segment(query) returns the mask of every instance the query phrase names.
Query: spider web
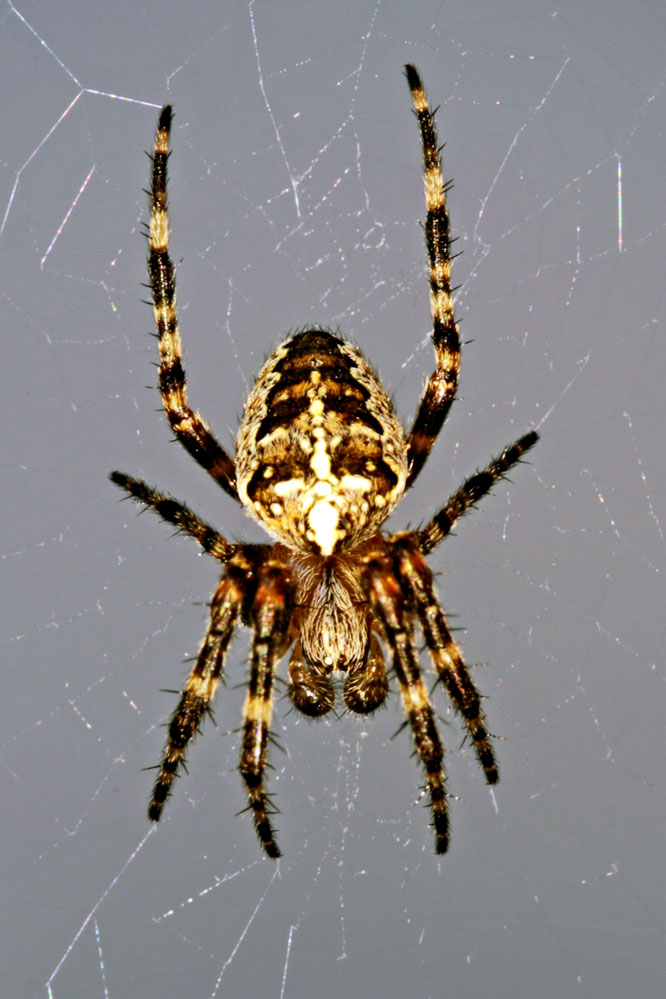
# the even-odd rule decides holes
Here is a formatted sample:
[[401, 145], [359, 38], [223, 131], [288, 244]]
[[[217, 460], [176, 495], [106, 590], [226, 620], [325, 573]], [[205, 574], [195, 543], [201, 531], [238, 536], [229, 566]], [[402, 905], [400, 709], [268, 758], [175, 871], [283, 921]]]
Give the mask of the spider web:
[[[6, 406], [2, 737], [5, 994], [15, 997], [142, 996], [442, 996], [662, 995], [664, 775], [664, 338], [666, 27], [660, 8], [625, 4], [450, 3], [361, 0], [348, 12], [323, 1], [147, 3], [129, 7], [77, 0], [64, 6], [5, 3], [0, 32], [3, 73], [0, 239]], [[393, 519], [396, 527], [421, 521], [467, 474], [532, 425], [544, 436], [531, 458], [433, 556], [443, 603], [463, 636], [498, 744], [502, 781], [492, 796], [438, 691], [452, 797], [452, 850], [435, 858], [415, 767], [396, 703], [364, 723], [348, 717], [311, 726], [278, 704], [271, 785], [279, 808], [280, 866], [262, 858], [247, 818], [236, 764], [247, 636], [234, 645], [228, 682], [158, 830], [147, 830], [146, 798], [173, 696], [159, 690], [178, 686], [202, 633], [217, 568], [149, 516], [137, 517], [105, 480], [109, 469], [122, 468], [184, 499], [231, 538], [260, 538], [255, 528], [170, 439], [154, 384], [150, 313], [139, 301], [144, 266], [145, 160], [159, 104], [175, 104], [171, 197], [181, 319], [191, 398], [227, 446], [253, 376], [266, 353], [289, 329], [316, 322], [343, 329], [379, 367], [406, 420], [431, 367], [418, 139], [401, 65], [418, 65], [438, 114], [459, 250], [457, 307], [465, 340], [460, 397], [427, 467]]]

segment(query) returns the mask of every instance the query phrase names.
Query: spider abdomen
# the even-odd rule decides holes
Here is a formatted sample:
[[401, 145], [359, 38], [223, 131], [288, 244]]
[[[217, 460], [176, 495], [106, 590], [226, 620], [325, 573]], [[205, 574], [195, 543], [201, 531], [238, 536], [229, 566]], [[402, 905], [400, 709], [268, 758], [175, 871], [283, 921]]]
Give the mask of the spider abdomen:
[[292, 548], [326, 557], [355, 546], [374, 534], [396, 505], [404, 491], [408, 470], [406, 437], [391, 402], [372, 368], [355, 347], [327, 330], [317, 329], [298, 332], [278, 347], [264, 364], [245, 406], [237, 440], [236, 468], [239, 497], [248, 510], [269, 532]]

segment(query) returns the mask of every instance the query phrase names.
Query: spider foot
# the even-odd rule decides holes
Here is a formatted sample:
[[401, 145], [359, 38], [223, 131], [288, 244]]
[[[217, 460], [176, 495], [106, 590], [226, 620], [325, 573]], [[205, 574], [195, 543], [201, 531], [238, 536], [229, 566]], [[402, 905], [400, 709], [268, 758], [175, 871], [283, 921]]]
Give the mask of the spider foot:
[[432, 820], [431, 825], [435, 832], [435, 850], [437, 854], [444, 854], [448, 851], [449, 841], [449, 824], [446, 789], [441, 771], [428, 774], [428, 781], [425, 789], [428, 793], [430, 798], [429, 805], [432, 811]]
[[242, 810], [240, 814], [246, 811], [251, 811], [255, 830], [264, 852], [272, 859], [277, 859], [282, 855], [275, 839], [275, 834], [270, 820], [270, 816], [278, 813], [278, 809], [273, 805], [270, 797], [261, 786], [253, 787], [247, 786], [249, 802], [246, 808]]

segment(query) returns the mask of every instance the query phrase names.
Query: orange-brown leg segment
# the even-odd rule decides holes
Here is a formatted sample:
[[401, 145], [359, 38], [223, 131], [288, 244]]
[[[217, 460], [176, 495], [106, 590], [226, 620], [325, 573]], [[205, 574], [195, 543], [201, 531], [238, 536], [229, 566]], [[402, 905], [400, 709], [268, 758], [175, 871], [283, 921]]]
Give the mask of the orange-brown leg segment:
[[211, 620], [195, 664], [187, 680], [176, 709], [169, 724], [167, 741], [148, 811], [149, 818], [155, 822], [159, 820], [165, 803], [171, 792], [174, 780], [185, 763], [184, 754], [195, 735], [199, 733], [204, 716], [208, 711], [220, 680], [229, 643], [240, 612], [246, 588], [247, 572], [238, 567], [230, 566], [218, 586], [211, 603]]
[[381, 627], [385, 641], [392, 654], [392, 663], [400, 688], [405, 712], [410, 725], [416, 751], [425, 771], [426, 781], [435, 832], [436, 853], [445, 853], [448, 847], [449, 829], [443, 758], [444, 753], [426, 688], [420, 673], [404, 598], [394, 572], [393, 560], [387, 555], [378, 555], [368, 559], [365, 566], [364, 579], [370, 605]]
[[169, 221], [167, 203], [167, 166], [172, 113], [171, 106], [165, 106], [160, 113], [153, 156], [150, 195], [151, 205], [148, 266], [160, 352], [159, 383], [165, 410], [175, 436], [191, 455], [218, 483], [230, 495], [237, 500], [234, 460], [219, 444], [202, 416], [189, 408], [177, 315], [174, 267], [169, 254]]
[[446, 199], [448, 187], [443, 183], [439, 145], [434, 123], [434, 112], [430, 111], [421, 79], [414, 66], [406, 65], [405, 70], [420, 131], [424, 163], [424, 183], [427, 214], [424, 227], [429, 267], [430, 299], [436, 368], [426, 384], [408, 440], [408, 455], [410, 470], [407, 487], [413, 484], [425, 462], [447, 415], [456, 393], [460, 360], [460, 340], [454, 314], [451, 284], [451, 265], [449, 223]]
[[267, 754], [271, 723], [273, 678], [276, 664], [283, 649], [290, 622], [293, 604], [294, 586], [289, 569], [280, 563], [269, 561], [259, 567], [257, 588], [250, 614], [250, 622], [254, 630], [248, 691], [245, 706], [240, 771], [245, 783], [255, 828], [263, 849], [270, 858], [278, 858], [281, 854], [276, 841], [270, 817], [274, 810], [264, 786], [264, 776], [267, 765]]
[[426, 643], [439, 677], [444, 686], [455, 709], [462, 716], [488, 784], [498, 783], [499, 775], [477, 689], [471, 679], [460, 649], [453, 638], [434, 590], [432, 574], [419, 549], [418, 541], [413, 534], [404, 534], [392, 538], [397, 573], [411, 599], [420, 620]]

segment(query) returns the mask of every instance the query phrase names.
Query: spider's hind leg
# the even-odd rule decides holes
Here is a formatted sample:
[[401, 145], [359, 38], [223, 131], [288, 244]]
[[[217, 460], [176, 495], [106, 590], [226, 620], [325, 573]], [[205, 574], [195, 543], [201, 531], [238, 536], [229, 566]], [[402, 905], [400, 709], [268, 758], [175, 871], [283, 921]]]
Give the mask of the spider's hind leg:
[[425, 387], [408, 439], [408, 456], [410, 468], [407, 489], [413, 484], [425, 462], [446, 418], [456, 393], [460, 360], [460, 340], [454, 313], [451, 283], [451, 263], [449, 221], [446, 197], [448, 186], [443, 182], [440, 152], [434, 121], [434, 112], [430, 110], [422, 82], [415, 66], [407, 65], [405, 70], [413, 101], [421, 138], [424, 168], [424, 183], [427, 214], [424, 226], [429, 269], [430, 298], [436, 366]]
[[177, 314], [174, 266], [169, 253], [169, 220], [167, 198], [167, 169], [172, 110], [167, 104], [162, 110], [159, 118], [152, 161], [150, 192], [150, 218], [148, 271], [160, 352], [159, 385], [165, 410], [175, 436], [191, 455], [229, 495], [238, 500], [234, 459], [220, 445], [202, 416], [189, 406]]

